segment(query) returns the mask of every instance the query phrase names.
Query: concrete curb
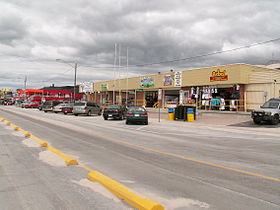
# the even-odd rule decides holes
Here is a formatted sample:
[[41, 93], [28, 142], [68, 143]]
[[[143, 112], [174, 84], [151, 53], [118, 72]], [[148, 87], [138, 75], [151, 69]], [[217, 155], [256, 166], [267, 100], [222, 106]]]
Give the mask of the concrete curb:
[[141, 210], [163, 210], [164, 208], [163, 206], [156, 202], [148, 199], [146, 199], [134, 193], [130, 192], [128, 188], [121, 184], [113, 180], [97, 171], [93, 170], [88, 173], [87, 178], [92, 181], [97, 182], [101, 184], [111, 192], [118, 197], [124, 200], [125, 202], [134, 207]]
[[78, 161], [71, 157], [65, 154], [57, 149], [53, 147], [49, 147], [46, 149], [56, 154], [65, 160], [65, 162], [67, 166], [70, 165], [78, 165]]

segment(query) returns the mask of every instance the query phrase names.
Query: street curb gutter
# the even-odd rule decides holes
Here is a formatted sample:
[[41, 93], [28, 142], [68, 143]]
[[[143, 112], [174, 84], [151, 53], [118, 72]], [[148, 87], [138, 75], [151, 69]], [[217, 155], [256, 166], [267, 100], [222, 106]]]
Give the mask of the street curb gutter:
[[70, 165], [78, 165], [78, 161], [67, 155], [57, 149], [53, 147], [49, 147], [46, 149], [58, 155], [59, 156], [64, 159], [67, 166]]
[[118, 197], [123, 200], [130, 205], [140, 210], [164, 210], [164, 207], [158, 203], [154, 201], [147, 199], [144, 198], [134, 193], [130, 192], [128, 188], [121, 184], [104, 175], [97, 171], [93, 170], [88, 173], [87, 178], [92, 181], [97, 182], [101, 184], [111, 192]]

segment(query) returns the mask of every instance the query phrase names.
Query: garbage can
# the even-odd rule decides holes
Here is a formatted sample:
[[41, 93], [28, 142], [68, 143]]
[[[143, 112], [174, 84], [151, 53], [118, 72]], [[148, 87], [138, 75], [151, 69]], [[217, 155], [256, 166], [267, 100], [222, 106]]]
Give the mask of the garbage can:
[[174, 112], [174, 108], [170, 107], [169, 109], [168, 107], [168, 120], [174, 120], [174, 116], [175, 116]]
[[194, 108], [187, 108], [187, 120], [188, 122], [192, 122], [196, 119], [195, 118], [194, 110], [195, 112]]
[[185, 117], [184, 106], [177, 106], [175, 109], [175, 117], [176, 121], [178, 119], [185, 119]]

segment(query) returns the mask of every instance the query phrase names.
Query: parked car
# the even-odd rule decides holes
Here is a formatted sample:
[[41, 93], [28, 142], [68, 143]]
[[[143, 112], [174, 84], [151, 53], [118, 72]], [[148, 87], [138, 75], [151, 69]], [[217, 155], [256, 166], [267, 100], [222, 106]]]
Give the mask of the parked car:
[[38, 108], [39, 106], [39, 104], [35, 102], [28, 102], [30, 103], [25, 103], [24, 106], [24, 108]]
[[59, 104], [55, 106], [54, 105], [53, 112], [55, 113], [62, 112], [62, 108], [66, 106], [67, 106], [69, 105], [65, 103], [61, 103]]
[[53, 111], [53, 108], [60, 103], [62, 102], [59, 101], [47, 101], [43, 103], [42, 106], [42, 111], [46, 112], [51, 111]]
[[131, 122], [138, 122], [142, 123], [146, 125], [148, 125], [148, 114], [145, 108], [143, 107], [136, 106], [134, 107], [129, 107], [127, 111], [126, 118], [126, 124], [129, 124]]
[[62, 107], [62, 114], [63, 112], [66, 116], [68, 113], [73, 113], [73, 108], [74, 104], [67, 104], [66, 106]]
[[108, 118], [119, 119], [124, 119], [127, 111], [126, 107], [121, 105], [109, 105], [108, 107], [104, 108], [103, 112], [103, 116], [104, 120], [108, 120]]
[[102, 108], [101, 110], [100, 106], [93, 102], [78, 102], [74, 104], [73, 109], [73, 114], [76, 116], [80, 115], [78, 114], [83, 114], [88, 115], [88, 116], [92, 114], [96, 114], [101, 115]]
[[270, 122], [270, 123], [275, 125], [279, 123], [280, 109], [280, 98], [272, 98], [266, 102], [257, 110], [253, 110], [251, 114], [251, 116], [255, 124], [259, 124], [262, 122]]

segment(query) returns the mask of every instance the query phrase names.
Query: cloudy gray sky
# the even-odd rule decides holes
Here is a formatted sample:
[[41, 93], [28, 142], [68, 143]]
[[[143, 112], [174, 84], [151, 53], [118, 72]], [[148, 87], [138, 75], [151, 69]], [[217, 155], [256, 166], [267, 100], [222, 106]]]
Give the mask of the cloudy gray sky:
[[[118, 71], [113, 68], [115, 42], [121, 46], [121, 65], [126, 65], [126, 50], [128, 47], [128, 63], [133, 66], [128, 68], [128, 76], [135, 76], [159, 72], [166, 72], [172, 69], [179, 70], [216, 65], [235, 63], [263, 64], [272, 59], [280, 59], [280, 41], [235, 51], [183, 61], [138, 67], [132, 65], [184, 58], [239, 47], [280, 37], [280, 0], [274, 0], [195, 0], [143, 0], [139, 1], [126, 0], [7, 0], [0, 0], [0, 88], [23, 88], [24, 78], [27, 74], [28, 82], [28, 88], [39, 88], [53, 84], [58, 85], [73, 85], [73, 68], [68, 64], [54, 61], [58, 58], [70, 63], [76, 61], [78, 65], [78, 82], [106, 80], [119, 76]], [[120, 77], [126, 77], [126, 68], [121, 68]]]

